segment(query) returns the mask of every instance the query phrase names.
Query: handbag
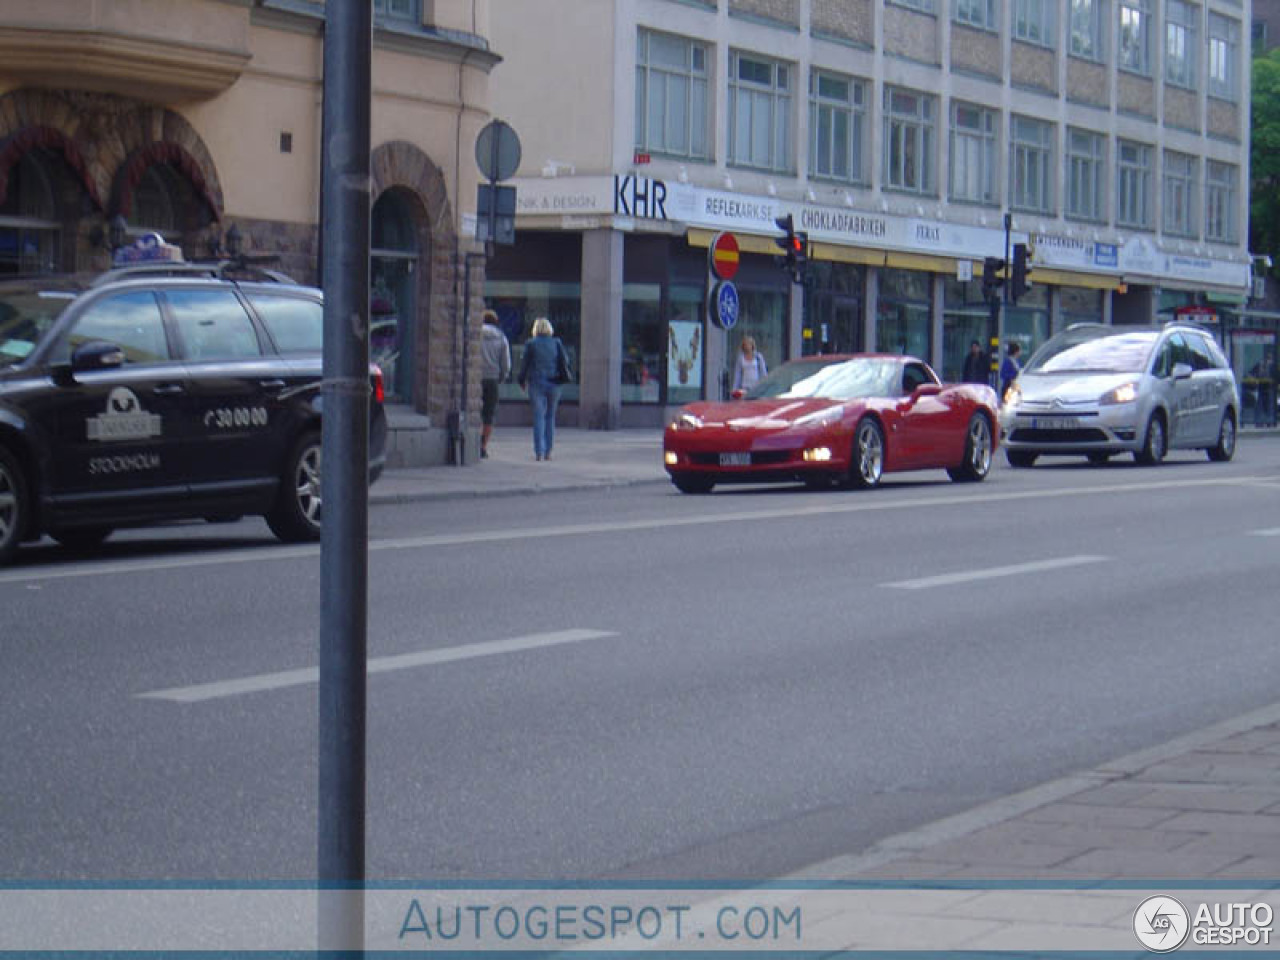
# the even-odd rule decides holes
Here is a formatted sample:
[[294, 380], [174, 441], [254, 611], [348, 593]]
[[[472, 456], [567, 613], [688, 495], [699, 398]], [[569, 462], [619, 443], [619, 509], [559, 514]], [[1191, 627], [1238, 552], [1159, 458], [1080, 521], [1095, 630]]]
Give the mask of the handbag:
[[556, 370], [553, 379], [554, 383], [560, 385], [573, 382], [573, 375], [569, 363], [567, 352], [562, 342], [557, 339], [557, 349]]

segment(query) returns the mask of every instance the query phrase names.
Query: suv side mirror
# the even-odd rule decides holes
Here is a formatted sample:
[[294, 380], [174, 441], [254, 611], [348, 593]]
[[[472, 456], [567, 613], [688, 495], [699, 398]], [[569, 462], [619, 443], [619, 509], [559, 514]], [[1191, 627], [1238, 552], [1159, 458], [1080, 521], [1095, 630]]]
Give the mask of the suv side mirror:
[[68, 386], [75, 383], [74, 374], [78, 372], [117, 368], [123, 365], [125, 358], [122, 348], [113, 343], [100, 340], [91, 340], [82, 344], [73, 351], [69, 362], [55, 364], [51, 371], [54, 382], [62, 386]]
[[1190, 378], [1193, 372], [1192, 367], [1185, 363], [1179, 362], [1174, 365], [1171, 374], [1174, 380], [1181, 380]]

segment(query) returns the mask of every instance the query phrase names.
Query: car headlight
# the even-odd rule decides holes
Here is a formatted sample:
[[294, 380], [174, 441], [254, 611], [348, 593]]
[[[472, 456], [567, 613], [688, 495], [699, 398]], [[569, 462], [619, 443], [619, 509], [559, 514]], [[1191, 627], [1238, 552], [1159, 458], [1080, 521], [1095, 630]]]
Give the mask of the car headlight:
[[1004, 405], [1009, 408], [1014, 408], [1020, 404], [1022, 397], [1022, 392], [1020, 387], [1015, 381], [1006, 391], [1003, 398]]
[[1110, 405], [1130, 403], [1137, 399], [1137, 383], [1130, 382], [1117, 387], [1103, 395], [1098, 402], [1102, 405]]
[[671, 425], [671, 429], [676, 430], [696, 430], [705, 425], [702, 419], [693, 414], [685, 412], [678, 415]]
[[841, 412], [839, 408], [827, 408], [801, 416], [794, 421], [795, 426], [813, 427], [833, 422], [839, 419]]

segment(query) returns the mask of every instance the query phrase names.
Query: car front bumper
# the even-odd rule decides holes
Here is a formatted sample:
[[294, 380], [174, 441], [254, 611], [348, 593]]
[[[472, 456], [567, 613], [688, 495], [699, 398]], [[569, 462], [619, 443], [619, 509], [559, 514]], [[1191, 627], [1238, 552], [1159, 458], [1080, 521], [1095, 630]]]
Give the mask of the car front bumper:
[[1146, 418], [1143, 405], [1134, 403], [1069, 408], [1039, 409], [1025, 405], [1001, 411], [1001, 427], [1002, 441], [1007, 450], [1046, 454], [1061, 453], [1067, 454], [1103, 452], [1116, 453], [1133, 451], [1142, 447]]

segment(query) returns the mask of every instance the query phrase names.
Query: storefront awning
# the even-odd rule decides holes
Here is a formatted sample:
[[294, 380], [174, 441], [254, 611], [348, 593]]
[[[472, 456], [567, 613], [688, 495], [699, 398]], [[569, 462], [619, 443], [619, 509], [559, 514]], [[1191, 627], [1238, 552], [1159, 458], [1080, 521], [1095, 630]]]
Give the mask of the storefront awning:
[[874, 266], [883, 266], [885, 258], [885, 250], [817, 242], [811, 244], [810, 259]]
[[1104, 290], [1119, 290], [1123, 285], [1123, 279], [1117, 276], [1076, 272], [1033, 266], [1030, 279], [1033, 283]]
[[947, 274], [954, 276], [957, 270], [957, 262], [954, 258], [932, 255], [891, 251], [887, 251], [884, 262], [887, 267]]

